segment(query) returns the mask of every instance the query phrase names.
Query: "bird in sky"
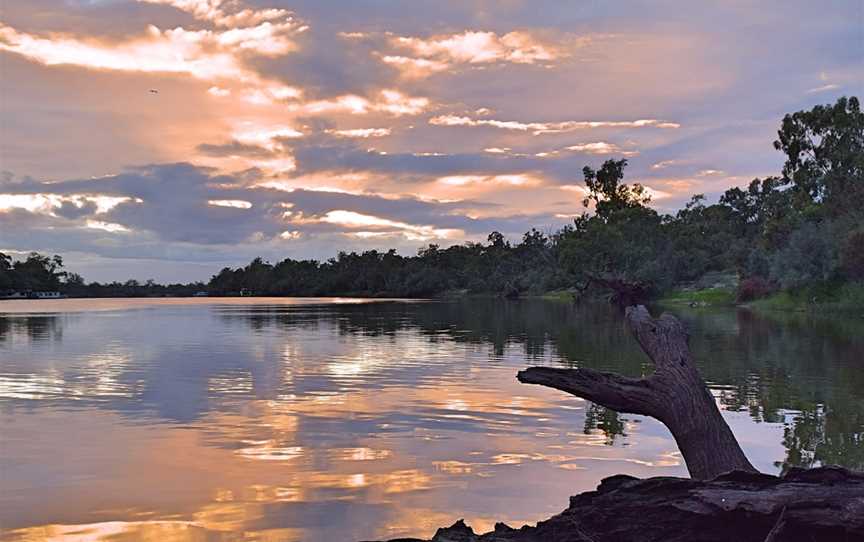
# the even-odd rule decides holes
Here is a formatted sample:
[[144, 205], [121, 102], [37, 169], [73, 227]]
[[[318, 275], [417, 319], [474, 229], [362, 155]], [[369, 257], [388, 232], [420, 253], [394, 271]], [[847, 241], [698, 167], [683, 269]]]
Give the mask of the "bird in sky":
[[152, 94], [157, 94], [159, 93], [158, 89], [149, 89], [149, 92]]

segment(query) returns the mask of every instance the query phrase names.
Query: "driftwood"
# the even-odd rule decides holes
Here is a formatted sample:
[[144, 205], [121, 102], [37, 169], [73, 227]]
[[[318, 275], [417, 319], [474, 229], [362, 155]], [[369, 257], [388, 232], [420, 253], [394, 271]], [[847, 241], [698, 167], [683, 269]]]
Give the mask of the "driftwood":
[[643, 305], [626, 309], [626, 320], [640, 345], [654, 363], [655, 372], [646, 378], [637, 379], [590, 369], [571, 369], [540, 367], [532, 367], [518, 373], [519, 382], [548, 386], [589, 400], [618, 412], [639, 414], [657, 418], [667, 426], [675, 439], [692, 478], [706, 480], [734, 470], [755, 471], [717, 408], [715, 401], [698, 372], [687, 344], [688, 336], [682, 324], [673, 316], [666, 314], [657, 319], [652, 318]]
[[[461, 521], [448, 528], [439, 529], [430, 542], [806, 542], [818, 541], [855, 542], [864, 541], [864, 475], [835, 467], [826, 467], [807, 470], [793, 469], [782, 478], [758, 473], [740, 471], [723, 475], [710, 481], [665, 477], [641, 479], [620, 475], [604, 479], [596, 490], [571, 497], [569, 507], [560, 514], [538, 524], [515, 529], [499, 522], [493, 532], [478, 535]], [[417, 539], [401, 539], [401, 542], [423, 542]]]

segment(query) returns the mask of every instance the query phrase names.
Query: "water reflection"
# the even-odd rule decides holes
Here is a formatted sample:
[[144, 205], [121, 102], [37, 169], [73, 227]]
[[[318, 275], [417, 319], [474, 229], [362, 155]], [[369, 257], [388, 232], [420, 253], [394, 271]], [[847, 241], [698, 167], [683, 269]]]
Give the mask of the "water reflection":
[[27, 339], [31, 341], [35, 341], [62, 340], [62, 325], [59, 324], [57, 315], [27, 315], [25, 316], [8, 316], [0, 317], [0, 345], [15, 336], [18, 340]]
[[[483, 529], [496, 521], [531, 522], [561, 510], [570, 494], [593, 488], [602, 477], [621, 472], [639, 476], [684, 474], [684, 468], [670, 435], [656, 420], [620, 414], [560, 393], [515, 382], [515, 371], [527, 363], [584, 365], [638, 376], [649, 367], [614, 311], [541, 302], [318, 304], [257, 301], [149, 304], [132, 308], [100, 302], [98, 312], [0, 316], [0, 429], [4, 435], [0, 461], [0, 523], [8, 540], [206, 540], [350, 540], [424, 534], [461, 516]], [[797, 318], [767, 319], [739, 311], [682, 313], [694, 336], [691, 342], [702, 370], [748, 454], [763, 471], [826, 462], [864, 468], [861, 361], [864, 357], [861, 326]]]

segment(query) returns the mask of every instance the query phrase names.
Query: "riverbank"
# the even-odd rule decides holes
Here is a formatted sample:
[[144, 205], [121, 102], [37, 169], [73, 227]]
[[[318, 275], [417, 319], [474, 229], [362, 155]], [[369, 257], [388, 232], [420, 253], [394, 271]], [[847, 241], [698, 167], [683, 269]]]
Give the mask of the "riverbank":
[[680, 541], [725, 542], [731, 540], [742, 542], [829, 540], [864, 541], [864, 516], [860, 503], [864, 501], [864, 474], [836, 467], [794, 469], [782, 477], [738, 471], [722, 475], [711, 481], [666, 477], [642, 479], [621, 475], [605, 478], [595, 490], [571, 497], [569, 506], [561, 513], [537, 524], [516, 529], [499, 522], [491, 533], [477, 534], [461, 520], [450, 527], [440, 528], [430, 540], [403, 538], [389, 542], [609, 542], [625, 540], [632, 542]]
[[842, 284], [824, 283], [791, 290], [783, 290], [762, 298], [741, 303], [736, 300], [737, 292], [730, 288], [681, 289], [669, 291], [656, 301], [661, 305], [687, 305], [693, 307], [728, 307], [737, 306], [759, 311], [776, 311], [830, 313], [836, 312], [851, 313], [860, 312], [864, 315], [864, 283], [848, 283]]

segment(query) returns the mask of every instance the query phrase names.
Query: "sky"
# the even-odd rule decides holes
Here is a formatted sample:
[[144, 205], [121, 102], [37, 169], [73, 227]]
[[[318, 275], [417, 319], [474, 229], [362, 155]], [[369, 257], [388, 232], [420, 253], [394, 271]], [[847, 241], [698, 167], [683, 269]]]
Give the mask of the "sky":
[[91, 280], [205, 281], [222, 267], [243, 265], [258, 255], [273, 263], [287, 257], [325, 259], [341, 251], [395, 248], [406, 256], [431, 242], [443, 246], [484, 239], [495, 230], [515, 241], [532, 226], [550, 233], [584, 212], [582, 166], [598, 167], [609, 158], [628, 158], [627, 181], [646, 185], [659, 212], [674, 212], [696, 193], [715, 200], [726, 188], [779, 172], [784, 158], [772, 145], [782, 115], [864, 91], [864, 4], [863, 0], [654, 1], [544, 0], [7, 0], [0, 9], [0, 250], [19, 258], [31, 250], [63, 255], [68, 268]]

